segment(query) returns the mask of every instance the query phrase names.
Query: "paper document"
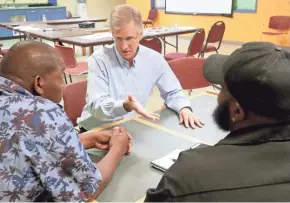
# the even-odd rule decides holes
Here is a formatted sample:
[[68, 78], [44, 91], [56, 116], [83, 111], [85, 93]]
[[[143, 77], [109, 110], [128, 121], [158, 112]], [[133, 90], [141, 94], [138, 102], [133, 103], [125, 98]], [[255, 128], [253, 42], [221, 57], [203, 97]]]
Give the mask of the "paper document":
[[90, 35], [81, 36], [78, 38], [89, 40], [101, 39], [106, 38], [112, 38], [112, 34], [108, 32], [104, 33], [97, 33]]
[[[150, 163], [152, 167], [153, 167], [164, 172], [172, 166], [177, 160], [179, 156], [180, 152], [185, 151], [180, 149], [175, 149], [174, 151], [163, 157], [153, 161]], [[209, 145], [205, 145], [200, 143], [196, 143], [189, 148], [191, 149], [199, 148], [203, 147], [207, 147]]]
[[155, 160], [151, 162], [151, 166], [164, 172], [173, 165], [176, 160], [177, 160], [179, 155], [182, 150], [180, 149], [175, 149], [174, 151], [167, 155], [159, 159]]
[[38, 28], [37, 28], [29, 26], [19, 26], [12, 28], [15, 29], [25, 31], [37, 31], [42, 29]]

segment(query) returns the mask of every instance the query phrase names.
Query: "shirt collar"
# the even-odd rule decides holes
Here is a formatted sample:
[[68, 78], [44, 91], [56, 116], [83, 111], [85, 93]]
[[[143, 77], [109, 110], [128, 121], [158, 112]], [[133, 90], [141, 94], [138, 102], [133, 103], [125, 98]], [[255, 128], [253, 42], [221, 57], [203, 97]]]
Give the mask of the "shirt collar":
[[290, 141], [290, 122], [288, 121], [289, 122], [284, 122], [273, 124], [264, 124], [243, 128], [233, 131], [229, 134], [227, 135], [225, 139], [221, 140], [217, 145], [246, 145], [244, 144], [250, 145], [259, 144], [267, 142], [273, 142]]
[[26, 96], [32, 96], [32, 94], [26, 90], [21, 86], [14, 82], [6, 78], [0, 76], [0, 91], [1, 89], [12, 93], [16, 93]]
[[[114, 44], [114, 49], [118, 60], [121, 65], [122, 69], [126, 63], [127, 66], [128, 62], [128, 61], [123, 58], [118, 52]], [[133, 66], [131, 67], [135, 67], [136, 61], [138, 61], [138, 60], [140, 53], [140, 45], [137, 50], [137, 54], [133, 60]]]

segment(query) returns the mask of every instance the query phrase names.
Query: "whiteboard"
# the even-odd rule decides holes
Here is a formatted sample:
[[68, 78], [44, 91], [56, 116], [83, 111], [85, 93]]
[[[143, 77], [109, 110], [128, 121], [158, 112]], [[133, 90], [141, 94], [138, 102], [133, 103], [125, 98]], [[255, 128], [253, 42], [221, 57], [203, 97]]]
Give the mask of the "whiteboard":
[[166, 6], [165, 4], [165, 9], [167, 13], [172, 13], [191, 14], [228, 14], [228, 15], [232, 14], [232, 8], [233, 0], [165, 0]]

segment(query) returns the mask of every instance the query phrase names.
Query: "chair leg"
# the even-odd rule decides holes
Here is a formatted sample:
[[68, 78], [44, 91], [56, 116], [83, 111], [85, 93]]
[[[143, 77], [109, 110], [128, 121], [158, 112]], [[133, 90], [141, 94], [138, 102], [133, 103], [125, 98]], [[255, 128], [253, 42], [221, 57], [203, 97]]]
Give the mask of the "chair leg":
[[218, 54], [218, 50], [215, 50], [216, 54]]
[[65, 84], [67, 84], [67, 80], [65, 72], [64, 74], [63, 72], [64, 76]]
[[69, 74], [70, 81], [72, 84], [72, 79], [71, 74]]
[[188, 95], [191, 96], [192, 90], [191, 88], [189, 91], [188, 89]]

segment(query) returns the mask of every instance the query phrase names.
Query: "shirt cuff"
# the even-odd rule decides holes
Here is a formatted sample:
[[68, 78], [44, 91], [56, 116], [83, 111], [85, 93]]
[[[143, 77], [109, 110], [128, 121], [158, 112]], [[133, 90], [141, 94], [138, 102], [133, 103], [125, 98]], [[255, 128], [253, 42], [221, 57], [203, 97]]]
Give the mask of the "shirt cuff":
[[125, 100], [120, 100], [115, 102], [114, 112], [116, 117], [122, 116], [128, 113], [125, 109], [123, 105], [124, 101]]
[[185, 108], [190, 108], [188, 109], [192, 110], [191, 104], [188, 102], [182, 102], [178, 104], [177, 103], [174, 110], [179, 114], [182, 109]]

